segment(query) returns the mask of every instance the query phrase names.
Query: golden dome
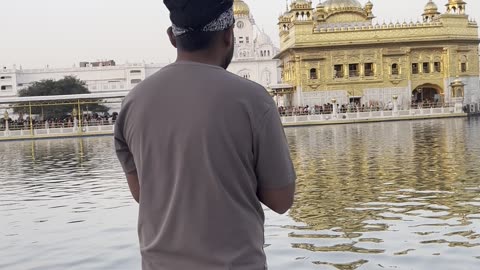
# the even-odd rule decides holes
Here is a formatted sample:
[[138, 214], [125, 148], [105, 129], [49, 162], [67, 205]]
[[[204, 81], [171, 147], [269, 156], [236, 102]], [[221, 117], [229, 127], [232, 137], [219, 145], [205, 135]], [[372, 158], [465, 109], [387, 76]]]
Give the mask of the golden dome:
[[363, 8], [360, 2], [356, 0], [328, 0], [323, 3], [327, 12], [338, 10], [347, 9], [357, 9], [362, 10]]
[[424, 10], [427, 11], [437, 11], [438, 9], [437, 5], [431, 0], [426, 4], [426, 5]]
[[250, 9], [248, 5], [242, 0], [234, 0], [233, 8], [235, 16], [249, 16], [250, 14]]

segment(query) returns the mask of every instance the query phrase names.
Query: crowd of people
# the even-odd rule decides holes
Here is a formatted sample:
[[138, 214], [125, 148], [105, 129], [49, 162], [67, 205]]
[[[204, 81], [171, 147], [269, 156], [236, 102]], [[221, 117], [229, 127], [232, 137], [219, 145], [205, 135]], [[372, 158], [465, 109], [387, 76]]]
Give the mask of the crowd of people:
[[[334, 111], [334, 104], [328, 103], [327, 104], [310, 106], [309, 105], [303, 106], [282, 106], [278, 107], [279, 112], [281, 116], [292, 116], [309, 115], [332, 114]], [[337, 108], [337, 113], [342, 113], [365, 112], [387, 110], [393, 110], [393, 103], [389, 103], [384, 106], [380, 106], [380, 104], [369, 104], [371, 105], [364, 104], [360, 105], [359, 103], [350, 103], [346, 104], [336, 104]]]
[[[279, 106], [278, 110], [281, 116], [325, 115], [332, 114], [334, 104], [328, 103], [327, 104], [310, 106]], [[385, 111], [390, 111], [394, 109], [393, 101], [386, 104], [375, 103], [365, 104], [354, 103], [340, 104], [336, 104], [337, 108], [337, 113], [353, 113], [360, 112]], [[70, 115], [60, 118], [49, 118], [44, 120], [33, 118], [31, 124], [34, 129], [59, 128], [73, 128], [75, 122], [72, 116]], [[118, 115], [117, 111], [112, 113], [113, 114], [105, 113], [106, 114], [93, 113], [83, 114], [81, 121], [81, 126], [113, 125]], [[30, 119], [27, 115], [26, 119], [22, 117], [15, 120], [9, 119], [9, 130], [15, 130], [30, 129]], [[422, 102], [412, 102], [411, 109], [443, 107], [448, 105], [435, 102], [431, 102], [427, 100]], [[0, 121], [0, 130], [5, 130], [5, 120]]]
[[[291, 116], [312, 115], [331, 114], [335, 111], [333, 109], [334, 104], [328, 103], [327, 104], [310, 106], [309, 105], [303, 106], [279, 106], [278, 110], [281, 116]], [[374, 103], [364, 104], [356, 103], [336, 104], [337, 108], [337, 113], [351, 113], [362, 112], [385, 111], [391, 111], [395, 108], [393, 102], [389, 102], [385, 104], [383, 104], [376, 102], [378, 103]], [[422, 102], [413, 102], [408, 109], [420, 109], [448, 107], [450, 105], [446, 104], [437, 102], [431, 102], [427, 100]], [[400, 110], [405, 109], [400, 104], [398, 108]]]

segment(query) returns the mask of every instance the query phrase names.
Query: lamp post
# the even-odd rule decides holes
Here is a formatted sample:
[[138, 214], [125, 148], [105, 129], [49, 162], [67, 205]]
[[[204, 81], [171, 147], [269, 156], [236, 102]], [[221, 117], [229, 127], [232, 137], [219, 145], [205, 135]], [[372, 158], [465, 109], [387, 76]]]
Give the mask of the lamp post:
[[9, 115], [7, 111], [5, 110], [4, 114], [5, 126], [5, 131], [8, 132], [9, 130]]

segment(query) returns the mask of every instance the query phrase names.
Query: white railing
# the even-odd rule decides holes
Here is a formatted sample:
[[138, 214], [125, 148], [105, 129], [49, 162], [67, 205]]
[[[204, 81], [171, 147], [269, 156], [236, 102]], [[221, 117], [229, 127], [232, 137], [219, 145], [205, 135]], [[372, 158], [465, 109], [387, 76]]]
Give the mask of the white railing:
[[85, 126], [77, 128], [71, 127], [63, 127], [49, 128], [35, 129], [31, 130], [27, 128], [18, 130], [4, 130], [0, 131], [0, 140], [5, 139], [25, 139], [48, 138], [78, 136], [87, 136], [109, 134], [113, 134], [114, 129], [114, 125], [101, 125], [97, 126]]
[[350, 122], [375, 121], [383, 121], [422, 118], [428, 118], [452, 116], [459, 116], [464, 115], [462, 107], [455, 107], [433, 108], [415, 109], [392, 111], [394, 110], [384, 111], [356, 112], [325, 114], [316, 114], [292, 116], [281, 116], [282, 123], [288, 125], [303, 124], [326, 124], [330, 122], [335, 122], [335, 123], [344, 121], [346, 123]]
[[[282, 123], [286, 126], [309, 124], [307, 125], [335, 123], [336, 124], [357, 122], [401, 120], [443, 117], [449, 117], [462, 116], [466, 115], [461, 105], [454, 107], [432, 108], [401, 110], [358, 112], [348, 112], [344, 113], [300, 115], [294, 116], [281, 116]], [[35, 128], [31, 131], [27, 126], [23, 129], [16, 129], [5, 131], [3, 126], [0, 130], [0, 140], [6, 140], [27, 139], [84, 136], [105, 135], [113, 134], [114, 130], [114, 125], [109, 123], [105, 125], [93, 125], [89, 126], [73, 127], [69, 125], [44, 128]]]

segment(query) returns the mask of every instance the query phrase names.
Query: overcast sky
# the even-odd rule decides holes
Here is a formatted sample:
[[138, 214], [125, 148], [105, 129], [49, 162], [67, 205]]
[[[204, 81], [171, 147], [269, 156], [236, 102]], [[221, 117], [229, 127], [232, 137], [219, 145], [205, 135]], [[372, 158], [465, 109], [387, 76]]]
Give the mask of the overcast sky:
[[[169, 43], [165, 32], [170, 23], [167, 11], [162, 0], [0, 0], [2, 11], [0, 29], [0, 66], [21, 65], [25, 68], [42, 67], [48, 65], [52, 67], [69, 67], [82, 61], [93, 61], [101, 59], [115, 59], [117, 63], [145, 61], [167, 63], [174, 60], [175, 53]], [[374, 4], [374, 12], [380, 22], [393, 20], [416, 19], [420, 17], [427, 0], [371, 0]], [[285, 10], [285, 0], [245, 0], [249, 5], [258, 25], [262, 28], [278, 43], [278, 36], [276, 23], [279, 14]], [[480, 0], [468, 0], [467, 13], [478, 21], [480, 17]], [[446, 0], [435, 0], [441, 12], [445, 11]], [[368, 0], [359, 0], [363, 5]], [[319, 0], [314, 0], [314, 6]]]

